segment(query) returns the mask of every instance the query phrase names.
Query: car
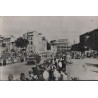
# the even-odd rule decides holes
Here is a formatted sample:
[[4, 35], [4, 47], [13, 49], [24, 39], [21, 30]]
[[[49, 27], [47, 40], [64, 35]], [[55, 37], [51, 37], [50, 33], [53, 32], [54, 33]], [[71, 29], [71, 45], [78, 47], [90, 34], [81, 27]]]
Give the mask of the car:
[[28, 65], [34, 64], [36, 64], [40, 63], [41, 59], [41, 56], [37, 55], [30, 55], [29, 57], [28, 55], [27, 62]]
[[36, 63], [36, 59], [33, 57], [28, 57], [27, 60], [27, 65], [37, 64]]

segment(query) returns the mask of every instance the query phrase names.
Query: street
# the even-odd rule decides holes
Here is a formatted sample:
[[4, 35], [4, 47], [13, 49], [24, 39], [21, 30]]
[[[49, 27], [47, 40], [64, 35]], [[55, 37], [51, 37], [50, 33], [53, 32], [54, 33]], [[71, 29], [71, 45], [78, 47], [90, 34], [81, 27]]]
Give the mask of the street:
[[[14, 81], [15, 80], [19, 79], [17, 80], [19, 80], [20, 76], [21, 73], [25, 73], [26, 77], [28, 77], [28, 71], [31, 70], [32, 66], [33, 65], [26, 65], [26, 62], [22, 63], [19, 63], [5, 66], [1, 66], [3, 67], [1, 68], [2, 70], [1, 69], [0, 71], [2, 71], [2, 75], [2, 80], [8, 80], [8, 76], [9, 74], [13, 74]], [[1, 72], [0, 72], [0, 73], [1, 73]]]
[[[84, 58], [86, 59], [80, 59], [82, 60], [78, 59], [72, 59], [73, 64], [67, 66], [67, 71], [69, 75], [68, 78], [68, 80], [71, 80], [71, 77], [78, 77], [80, 81], [81, 80], [98, 80], [98, 75], [97, 70], [98, 72], [98, 67], [94, 67], [93, 64], [96, 64], [94, 63], [98, 64], [98, 60], [96, 59]], [[90, 65], [87, 65], [88, 62]]]
[[[1, 76], [1, 80], [8, 80], [8, 76], [9, 74], [13, 74], [13, 78], [15, 78], [12, 80], [20, 80], [20, 75], [21, 73], [25, 73], [25, 75], [28, 79], [28, 73], [34, 65], [27, 65], [26, 62], [22, 62], [24, 63], [17, 63], [5, 66], [2, 66], [0, 69], [1, 69], [0, 72]], [[41, 64], [43, 62], [44, 58], [42, 58], [40, 62]]]
[[[72, 80], [72, 77], [78, 77], [80, 81], [81, 80], [98, 80], [98, 67], [93, 66], [93, 65], [96, 61], [97, 65], [98, 63], [97, 59], [93, 59], [87, 58], [85, 59], [72, 59], [72, 61], [73, 63], [69, 65], [67, 65], [68, 80]], [[8, 80], [8, 76], [9, 74], [13, 74], [14, 80], [18, 80], [17, 79], [19, 80], [20, 76], [21, 73], [25, 73], [26, 77], [28, 77], [28, 71], [31, 70], [31, 69], [33, 65], [26, 65], [26, 62], [22, 63], [20, 63], [4, 66], [0, 67], [0, 76], [1, 80]], [[85, 64], [87, 63], [90, 63], [90, 65]]]

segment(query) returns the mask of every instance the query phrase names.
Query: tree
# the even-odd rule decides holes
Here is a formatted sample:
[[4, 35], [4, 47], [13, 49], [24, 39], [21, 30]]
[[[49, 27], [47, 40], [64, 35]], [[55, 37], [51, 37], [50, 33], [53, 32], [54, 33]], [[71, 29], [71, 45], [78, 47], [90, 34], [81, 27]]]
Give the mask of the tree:
[[23, 48], [27, 48], [27, 47], [29, 43], [30, 42], [26, 39], [22, 39], [24, 38], [20, 37], [16, 39], [18, 40], [15, 41], [16, 47], [17, 47], [20, 48], [18, 47]]

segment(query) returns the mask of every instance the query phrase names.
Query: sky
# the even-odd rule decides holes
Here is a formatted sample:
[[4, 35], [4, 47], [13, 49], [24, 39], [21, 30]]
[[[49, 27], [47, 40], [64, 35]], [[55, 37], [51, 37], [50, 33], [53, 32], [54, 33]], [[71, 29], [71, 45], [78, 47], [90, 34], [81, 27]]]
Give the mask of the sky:
[[74, 41], [79, 42], [79, 37], [80, 35], [85, 33], [89, 31], [91, 31], [97, 28], [98, 28], [98, 17], [94, 16], [3, 16], [5, 17], [0, 17], [0, 35], [13, 35], [18, 37], [21, 36], [28, 31], [36, 31], [43, 34], [43, 36], [45, 36], [50, 42], [50, 40], [65, 39], [69, 39], [71, 43], [72, 42]]

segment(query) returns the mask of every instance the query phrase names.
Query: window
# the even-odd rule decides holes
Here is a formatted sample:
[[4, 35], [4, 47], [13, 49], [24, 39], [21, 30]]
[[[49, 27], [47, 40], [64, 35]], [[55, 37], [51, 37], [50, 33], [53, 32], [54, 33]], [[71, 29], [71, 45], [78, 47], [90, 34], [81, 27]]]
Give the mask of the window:
[[31, 40], [31, 46], [33, 44]]

